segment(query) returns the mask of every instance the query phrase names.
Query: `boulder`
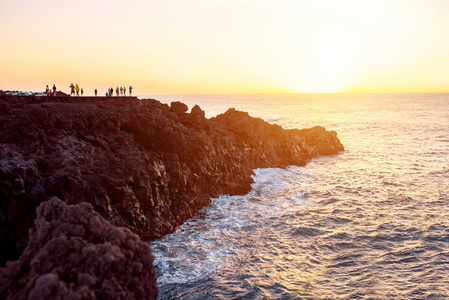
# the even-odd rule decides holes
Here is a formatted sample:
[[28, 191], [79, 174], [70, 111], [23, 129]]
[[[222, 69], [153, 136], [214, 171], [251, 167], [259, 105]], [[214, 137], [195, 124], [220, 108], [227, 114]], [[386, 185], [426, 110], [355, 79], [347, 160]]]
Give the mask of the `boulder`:
[[197, 117], [201, 119], [205, 119], [205, 111], [204, 111], [197, 105], [195, 105], [192, 109], [190, 114], [191, 114], [192, 117]]
[[177, 101], [171, 103], [171, 107], [172, 111], [176, 113], [177, 115], [181, 115], [185, 114], [188, 110], [188, 106], [185, 104], [181, 102]]

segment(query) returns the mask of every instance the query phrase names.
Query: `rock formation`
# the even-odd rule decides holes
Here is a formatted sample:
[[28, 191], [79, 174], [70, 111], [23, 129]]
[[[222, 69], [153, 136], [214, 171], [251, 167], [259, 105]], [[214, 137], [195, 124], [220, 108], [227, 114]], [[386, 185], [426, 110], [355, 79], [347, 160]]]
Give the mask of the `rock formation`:
[[320, 127], [298, 130], [286, 130], [233, 109], [212, 119], [206, 119], [204, 111], [197, 105], [189, 112], [185, 104], [175, 101], [170, 106], [151, 99], [88, 97], [18, 97], [0, 93], [0, 231], [0, 265], [5, 265], [6, 261], [20, 259], [8, 263], [6, 268], [0, 269], [0, 298], [24, 299], [29, 298], [130, 298], [143, 299], [157, 297], [151, 249], [128, 230], [138, 234], [144, 240], [151, 240], [169, 233], [220, 194], [246, 194], [251, 188], [253, 169], [264, 167], [284, 167], [288, 165], [303, 165], [314, 156], [335, 154], [344, 149], [335, 133]]
[[30, 239], [28, 244], [19, 260], [8, 262], [6, 268], [0, 269], [0, 299], [156, 299], [158, 294], [154, 267], [150, 246], [129, 230], [115, 227], [94, 211], [92, 205], [85, 203], [74, 205], [67, 205], [56, 197], [41, 204], [37, 209], [37, 217], [35, 221], [35, 227], [30, 232]]
[[35, 209], [41, 203], [55, 196], [70, 204], [85, 202], [92, 204], [95, 210], [114, 225], [128, 228], [146, 240], [158, 238], [170, 232], [200, 209], [210, 203], [210, 198], [223, 194], [245, 194], [251, 189], [253, 169], [263, 167], [284, 167], [288, 165], [303, 165], [312, 157], [321, 154], [334, 154], [344, 149], [335, 133], [320, 127], [300, 130], [286, 130], [233, 109], [212, 119], [206, 119], [200, 107], [195, 105], [190, 114], [186, 105], [178, 102], [167, 105], [151, 99], [140, 100], [123, 98], [87, 97], [20, 97], [0, 95], [0, 200], [0, 248], [1, 266], [8, 260], [17, 259], [28, 242], [28, 231], [36, 217]]

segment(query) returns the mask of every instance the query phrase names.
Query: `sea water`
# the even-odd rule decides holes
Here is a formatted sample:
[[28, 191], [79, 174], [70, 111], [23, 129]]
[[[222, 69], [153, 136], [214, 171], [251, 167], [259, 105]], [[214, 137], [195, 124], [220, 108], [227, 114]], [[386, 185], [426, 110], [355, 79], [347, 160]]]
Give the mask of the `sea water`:
[[337, 155], [315, 158], [303, 167], [291, 166], [286, 169], [254, 169], [254, 182], [251, 192], [244, 196], [221, 196], [170, 235], [151, 243], [155, 258], [160, 299], [447, 299], [449, 295], [449, 94], [330, 94], [312, 95], [288, 94], [284, 95], [202, 95], [150, 96], [163, 102], [182, 101], [191, 108], [197, 103], [206, 113], [206, 117], [212, 117], [232, 107], [286, 128], [304, 128], [320, 125], [337, 132], [346, 150]]

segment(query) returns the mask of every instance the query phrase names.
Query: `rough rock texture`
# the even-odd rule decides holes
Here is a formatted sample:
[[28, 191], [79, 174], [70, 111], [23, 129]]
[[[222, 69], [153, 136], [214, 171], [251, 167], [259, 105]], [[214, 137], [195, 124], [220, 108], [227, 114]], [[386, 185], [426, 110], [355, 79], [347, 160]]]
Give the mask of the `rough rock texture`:
[[35, 228], [30, 230], [30, 240], [19, 261], [8, 262], [6, 268], [0, 269], [0, 299], [156, 299], [158, 294], [151, 250], [148, 244], [141, 241], [139, 237], [126, 228], [117, 228], [111, 224], [94, 211], [92, 205], [85, 203], [74, 205], [68, 205], [56, 198], [41, 204], [37, 209], [37, 217], [35, 221]]
[[140, 100], [120, 98], [90, 97], [16, 97], [0, 94], [0, 265], [19, 256], [28, 242], [28, 231], [36, 217], [35, 208], [41, 203], [55, 196], [70, 204], [85, 202], [91, 203], [96, 211], [116, 226], [127, 227], [144, 239], [154, 239], [170, 232], [200, 209], [210, 203], [210, 198], [223, 194], [245, 194], [251, 189], [253, 169], [263, 167], [284, 167], [288, 165], [303, 165], [312, 157], [322, 154], [335, 154], [344, 149], [335, 133], [320, 127], [301, 130], [286, 130], [234, 109], [212, 119], [205, 119], [204, 112], [196, 105], [189, 114], [185, 104], [175, 102], [170, 106], [151, 99]]

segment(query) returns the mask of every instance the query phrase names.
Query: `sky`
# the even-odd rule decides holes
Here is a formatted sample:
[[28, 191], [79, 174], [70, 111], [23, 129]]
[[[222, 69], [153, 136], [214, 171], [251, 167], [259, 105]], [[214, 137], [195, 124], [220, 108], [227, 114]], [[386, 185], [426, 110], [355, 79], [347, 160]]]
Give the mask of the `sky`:
[[70, 83], [77, 83], [90, 95], [96, 87], [103, 94], [109, 87], [132, 86], [136, 95], [174, 94], [269, 93], [394, 92], [449, 92], [449, 1], [445, 0], [166, 0], [110, 0], [106, 1], [30, 0], [8, 1], [0, 1], [0, 90], [43, 91], [47, 84], [68, 93]]

